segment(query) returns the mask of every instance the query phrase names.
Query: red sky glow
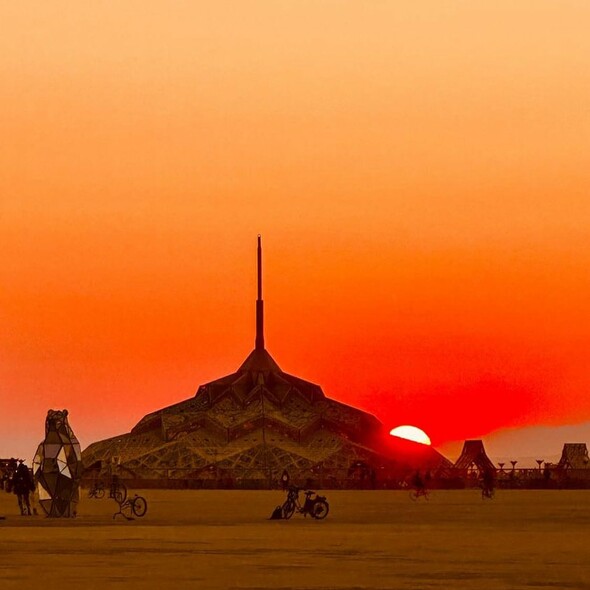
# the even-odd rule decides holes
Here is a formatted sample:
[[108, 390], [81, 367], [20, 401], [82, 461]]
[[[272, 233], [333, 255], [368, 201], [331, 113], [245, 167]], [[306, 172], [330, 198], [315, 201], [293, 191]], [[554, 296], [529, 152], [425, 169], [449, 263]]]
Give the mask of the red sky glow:
[[283, 370], [320, 384], [328, 396], [374, 413], [389, 428], [410, 423], [426, 431], [435, 446], [508, 429], [590, 423], [589, 373], [590, 327], [590, 35], [590, 6], [585, 2], [509, 1], [388, 3], [374, 2], [181, 2], [173, 4], [127, 1], [116, 4], [12, 3], [1, 8], [5, 30], [0, 38], [0, 126], [4, 140], [0, 146], [0, 455], [33, 455], [48, 408], [67, 408], [83, 445], [128, 430], [147, 412], [192, 396], [200, 384], [235, 371], [254, 345], [255, 235], [263, 234], [266, 346]]

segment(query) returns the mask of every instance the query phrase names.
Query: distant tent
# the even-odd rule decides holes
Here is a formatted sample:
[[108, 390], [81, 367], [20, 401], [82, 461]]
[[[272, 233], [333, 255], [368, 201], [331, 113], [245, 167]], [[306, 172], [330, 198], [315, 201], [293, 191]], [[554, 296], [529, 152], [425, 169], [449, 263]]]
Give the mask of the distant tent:
[[487, 470], [496, 470], [493, 463], [486, 454], [482, 440], [465, 440], [462, 453], [455, 463], [454, 468], [460, 470], [471, 472], [477, 471], [481, 473]]
[[565, 443], [562, 451], [562, 455], [558, 464], [558, 467], [564, 469], [589, 469], [590, 465], [588, 451], [586, 443]]

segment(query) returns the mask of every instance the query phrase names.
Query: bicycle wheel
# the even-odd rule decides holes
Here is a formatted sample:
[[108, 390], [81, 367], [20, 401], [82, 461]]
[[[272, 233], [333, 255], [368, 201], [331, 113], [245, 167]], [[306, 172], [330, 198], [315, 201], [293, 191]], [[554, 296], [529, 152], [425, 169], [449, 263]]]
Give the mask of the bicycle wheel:
[[294, 513], [295, 511], [295, 505], [294, 503], [287, 500], [288, 501], [285, 501], [282, 507], [283, 517], [285, 519], [290, 519]]
[[325, 518], [328, 514], [329, 510], [329, 506], [327, 502], [323, 500], [318, 500], [314, 505], [312, 513], [312, 516], [316, 519], [320, 520]]
[[125, 501], [127, 497], [127, 489], [125, 485], [121, 483], [120, 483], [114, 493], [114, 499], [119, 503], [121, 503]]
[[132, 512], [138, 517], [142, 517], [146, 514], [147, 510], [147, 502], [144, 498], [140, 496], [136, 496], [135, 498], [131, 500]]
[[487, 499], [491, 499], [490, 500], [494, 498], [494, 490], [492, 489], [484, 489], [486, 488], [482, 489], [482, 498], [483, 500]]

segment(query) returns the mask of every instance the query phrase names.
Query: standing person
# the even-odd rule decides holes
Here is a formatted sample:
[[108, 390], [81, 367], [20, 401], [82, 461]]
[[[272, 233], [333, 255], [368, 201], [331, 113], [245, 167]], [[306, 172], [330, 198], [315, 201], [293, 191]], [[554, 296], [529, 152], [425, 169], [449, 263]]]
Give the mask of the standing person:
[[24, 463], [21, 459], [12, 480], [14, 493], [17, 497], [21, 515], [32, 515], [29, 496], [34, 489], [33, 479], [32, 479], [29, 468]]
[[495, 471], [489, 468], [487, 468], [483, 471], [481, 483], [482, 491], [482, 497], [493, 498], [495, 490]]
[[36, 484], [32, 468], [29, 471], [31, 482], [31, 492], [29, 496], [31, 510], [33, 515], [37, 517], [38, 513], [37, 507], [39, 504], [39, 498], [38, 487]]
[[282, 474], [281, 476], [281, 480], [282, 490], [285, 491], [289, 488], [290, 477], [286, 469], [284, 469]]
[[419, 470], [417, 470], [413, 476], [412, 479], [412, 483], [413, 487], [419, 494], [423, 494], [425, 489], [426, 489], [426, 484]]
[[4, 466], [0, 464], [0, 490], [8, 491], [7, 488], [7, 484], [9, 477], [8, 478], [7, 466]]
[[15, 475], [18, 466], [16, 458], [11, 458], [7, 464], [5, 475], [5, 489], [7, 493], [13, 492], [13, 479]]
[[376, 489], [377, 475], [375, 469], [371, 469], [370, 472], [371, 489]]

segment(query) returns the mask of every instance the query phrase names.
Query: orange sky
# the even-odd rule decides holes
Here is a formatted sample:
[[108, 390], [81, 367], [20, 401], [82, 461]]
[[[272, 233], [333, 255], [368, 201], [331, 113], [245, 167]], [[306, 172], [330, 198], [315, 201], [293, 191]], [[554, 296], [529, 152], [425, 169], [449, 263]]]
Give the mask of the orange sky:
[[590, 421], [589, 375], [590, 313], [590, 198], [590, 5], [584, 1], [463, 1], [384, 2], [254, 0], [250, 2], [157, 2], [4, 4], [0, 10], [4, 25], [0, 43], [0, 354], [0, 454], [33, 455], [47, 409], [67, 407], [83, 445], [129, 429], [147, 412], [193, 395], [199, 384], [234, 371], [253, 347], [256, 233], [263, 234], [267, 347], [284, 370], [321, 384], [327, 395], [375, 413], [388, 427], [411, 422], [427, 431], [436, 445], [513, 426], [570, 424]]

